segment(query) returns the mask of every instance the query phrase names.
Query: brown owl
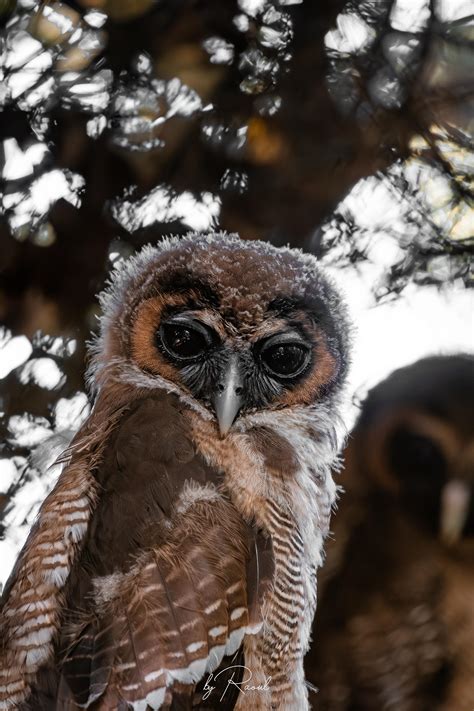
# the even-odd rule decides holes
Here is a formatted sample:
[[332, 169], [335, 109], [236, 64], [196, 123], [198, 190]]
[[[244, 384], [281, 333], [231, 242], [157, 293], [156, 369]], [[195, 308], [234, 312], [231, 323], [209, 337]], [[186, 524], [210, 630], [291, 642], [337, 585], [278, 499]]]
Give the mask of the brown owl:
[[306, 709], [308, 703], [302, 663], [315, 607], [315, 577], [335, 495], [332, 474], [340, 439], [339, 398], [347, 365], [348, 329], [345, 310], [335, 290], [311, 256], [224, 234], [172, 238], [143, 251], [118, 268], [101, 299], [103, 312], [99, 338], [93, 347], [89, 379], [95, 406], [64, 457], [64, 468], [56, 486], [45, 502], [5, 589], [2, 612], [0, 709], [123, 710], [212, 708], [263, 709]]
[[307, 676], [320, 691], [311, 696], [318, 711], [472, 711], [474, 707], [474, 396], [474, 358], [468, 355], [428, 357], [394, 373], [369, 393], [346, 450], [347, 466], [340, 480], [346, 490], [333, 525], [334, 540], [330, 541], [313, 635], [315, 644], [306, 661]]

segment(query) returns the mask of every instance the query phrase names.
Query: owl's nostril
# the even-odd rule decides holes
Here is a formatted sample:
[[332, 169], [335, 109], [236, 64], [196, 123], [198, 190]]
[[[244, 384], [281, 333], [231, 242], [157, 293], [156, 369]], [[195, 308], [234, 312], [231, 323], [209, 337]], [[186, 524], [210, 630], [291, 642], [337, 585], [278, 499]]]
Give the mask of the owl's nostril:
[[235, 394], [239, 396], [243, 394], [243, 387], [241, 386], [239, 386], [235, 388]]
[[221, 393], [223, 392], [225, 388], [225, 384], [221, 382], [220, 381], [217, 385], [217, 390], [220, 394]]

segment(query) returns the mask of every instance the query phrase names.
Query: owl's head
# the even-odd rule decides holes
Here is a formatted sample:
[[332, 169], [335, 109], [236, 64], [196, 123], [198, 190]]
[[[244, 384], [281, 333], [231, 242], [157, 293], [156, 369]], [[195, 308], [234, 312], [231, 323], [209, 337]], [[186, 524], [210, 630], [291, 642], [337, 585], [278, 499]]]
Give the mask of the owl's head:
[[345, 311], [338, 294], [313, 257], [288, 248], [276, 248], [266, 243], [240, 240], [237, 236], [220, 233], [167, 239], [155, 247], [147, 247], [117, 269], [101, 299], [103, 315], [91, 373], [92, 383], [101, 388], [112, 370], [131, 385], [173, 389], [208, 418], [216, 418], [221, 434], [225, 435], [236, 419], [262, 409], [309, 405], [327, 398], [340, 388], [347, 368], [349, 330]]
[[468, 354], [450, 356], [437, 356], [426, 358], [394, 372], [370, 392], [363, 406], [359, 420], [352, 434], [352, 445], [357, 461], [357, 469], [381, 491], [396, 499], [401, 509], [419, 526], [453, 544], [462, 537], [474, 537], [474, 358]]

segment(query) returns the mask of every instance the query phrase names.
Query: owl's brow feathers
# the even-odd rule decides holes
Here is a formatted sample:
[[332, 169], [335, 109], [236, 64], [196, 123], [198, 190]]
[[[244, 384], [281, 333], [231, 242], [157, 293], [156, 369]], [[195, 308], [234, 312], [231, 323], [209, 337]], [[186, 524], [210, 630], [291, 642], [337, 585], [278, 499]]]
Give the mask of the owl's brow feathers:
[[[261, 321], [271, 304], [272, 310], [280, 301], [280, 308], [286, 297], [305, 305], [306, 309], [316, 313], [318, 320], [341, 353], [341, 380], [345, 372], [350, 334], [345, 307], [331, 281], [319, 268], [314, 257], [288, 248], [275, 248], [268, 244], [256, 241], [244, 242], [234, 235], [220, 233], [211, 235], [190, 234], [185, 237], [165, 240], [156, 247], [146, 247], [136, 256], [119, 265], [113, 275], [108, 287], [100, 296], [103, 315], [101, 321], [101, 334], [94, 350], [108, 358], [123, 354], [122, 348], [113, 348], [111, 338], [125, 346], [123, 338], [128, 331], [137, 307], [146, 299], [169, 291], [177, 294], [192, 285], [211, 307], [218, 298], [220, 311], [238, 314], [241, 328]], [[188, 275], [192, 274], [191, 284]]]

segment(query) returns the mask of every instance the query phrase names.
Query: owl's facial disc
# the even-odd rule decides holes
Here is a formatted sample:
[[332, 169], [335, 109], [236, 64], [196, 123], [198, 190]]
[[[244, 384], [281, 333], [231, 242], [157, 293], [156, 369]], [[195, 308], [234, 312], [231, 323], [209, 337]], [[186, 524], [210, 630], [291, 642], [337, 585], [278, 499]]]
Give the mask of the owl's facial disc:
[[308, 369], [311, 362], [311, 347], [300, 333], [293, 329], [271, 335], [253, 342], [235, 342], [218, 334], [216, 330], [199, 319], [195, 313], [184, 312], [173, 315], [163, 320], [156, 335], [157, 346], [166, 359], [177, 369], [183, 382], [195, 397], [213, 408], [217, 418], [221, 435], [227, 434], [239, 413], [267, 405], [286, 389], [301, 378]]

